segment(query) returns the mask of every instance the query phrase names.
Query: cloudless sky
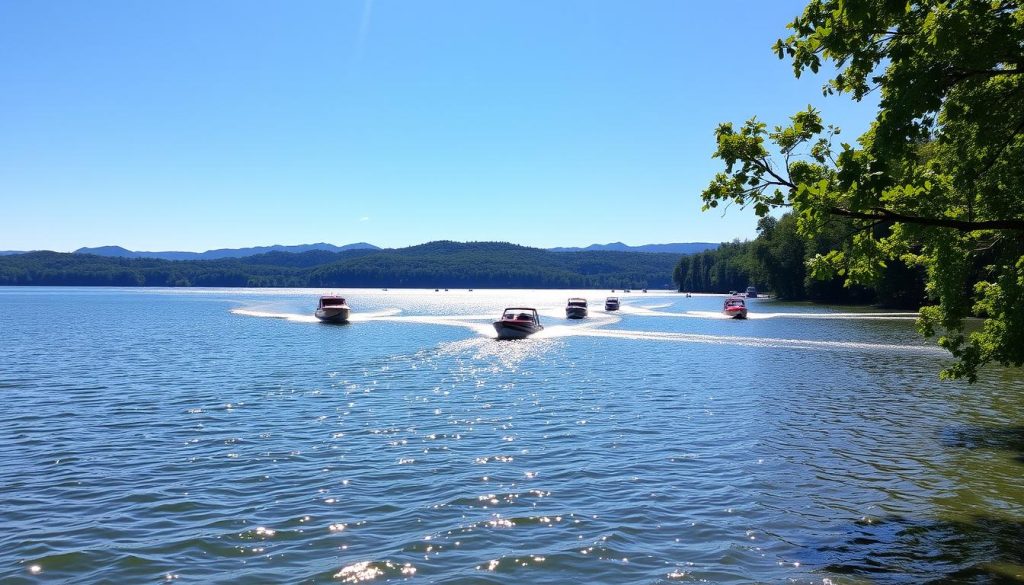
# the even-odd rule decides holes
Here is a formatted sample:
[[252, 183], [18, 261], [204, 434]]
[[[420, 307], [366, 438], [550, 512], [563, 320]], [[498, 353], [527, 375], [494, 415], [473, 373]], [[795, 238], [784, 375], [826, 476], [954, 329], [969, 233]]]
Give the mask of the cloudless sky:
[[820, 95], [825, 76], [794, 78], [790, 62], [777, 59], [770, 47], [805, 4], [799, 1], [565, 0], [351, 0], [299, 1], [225, 0], [123, 1], [93, 0], [86, 2], [0, 2], [0, 249], [70, 251], [82, 246], [119, 245], [136, 250], [191, 250], [276, 244], [369, 242], [384, 247], [401, 247], [433, 240], [506, 241], [543, 248], [620, 241], [631, 244], [726, 240], [754, 237], [756, 220], [749, 211], [700, 212], [700, 192], [722, 165], [711, 159], [716, 124], [755, 116], [774, 125], [811, 103], [852, 142], [873, 118], [875, 105]]

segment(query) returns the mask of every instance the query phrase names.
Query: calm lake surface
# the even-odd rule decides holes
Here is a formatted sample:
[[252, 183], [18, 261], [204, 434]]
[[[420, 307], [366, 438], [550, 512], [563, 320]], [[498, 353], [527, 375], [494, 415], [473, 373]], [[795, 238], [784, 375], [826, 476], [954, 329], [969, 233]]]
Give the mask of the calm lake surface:
[[[1024, 569], [1024, 378], [1018, 370], [990, 369], [975, 386], [937, 379], [948, 356], [919, 338], [908, 315], [850, 312], [753, 300], [747, 322], [721, 318], [721, 297], [621, 291], [622, 311], [604, 313], [605, 291], [492, 291], [0, 288], [0, 581], [7, 583], [639, 583], [1009, 583]], [[507, 305], [536, 306], [547, 329], [526, 341], [496, 341], [491, 323]], [[349, 325], [323, 325], [311, 317], [318, 295], [331, 291], [348, 297], [354, 316]], [[590, 319], [565, 321], [565, 301], [576, 294], [590, 299]]]

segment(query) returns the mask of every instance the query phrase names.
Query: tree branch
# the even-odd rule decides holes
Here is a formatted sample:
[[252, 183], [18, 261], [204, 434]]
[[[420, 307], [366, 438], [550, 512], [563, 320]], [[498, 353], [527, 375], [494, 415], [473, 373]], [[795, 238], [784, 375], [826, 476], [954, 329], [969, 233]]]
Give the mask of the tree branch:
[[796, 185], [790, 181], [785, 179], [775, 172], [767, 162], [767, 160], [761, 159], [760, 164], [761, 168], [775, 179], [779, 185], [785, 186], [791, 189], [797, 189]]
[[832, 214], [859, 219], [870, 220], [883, 220], [918, 225], [948, 228], [963, 232], [969, 232], [985, 230], [997, 230], [1024, 231], [1024, 219], [1010, 219], [975, 221], [969, 221], [908, 215], [881, 208], [872, 208], [872, 213], [855, 211], [830, 206], [827, 211]]

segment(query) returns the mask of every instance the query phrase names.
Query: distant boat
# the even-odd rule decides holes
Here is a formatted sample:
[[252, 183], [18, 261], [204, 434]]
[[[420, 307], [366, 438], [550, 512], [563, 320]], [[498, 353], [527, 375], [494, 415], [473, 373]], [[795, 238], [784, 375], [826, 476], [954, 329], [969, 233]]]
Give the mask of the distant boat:
[[749, 298], [758, 298], [758, 293], [756, 287], [752, 286], [748, 286], [746, 290], [746, 297]]
[[350, 314], [350, 309], [346, 302], [345, 298], [337, 296], [321, 296], [315, 314], [316, 318], [323, 322], [338, 323], [348, 322]]
[[604, 306], [605, 311], [615, 311], [619, 310], [620, 306], [620, 302], [618, 297], [610, 296], [606, 299]]
[[581, 319], [588, 316], [588, 306], [586, 298], [573, 297], [568, 299], [568, 302], [565, 310], [567, 319]]
[[537, 311], [533, 308], [510, 307], [504, 310], [501, 318], [493, 323], [499, 339], [523, 339], [543, 329]]
[[723, 306], [723, 312], [725, 315], [735, 319], [746, 319], [748, 311], [743, 298], [736, 296], [730, 296], [725, 299]]

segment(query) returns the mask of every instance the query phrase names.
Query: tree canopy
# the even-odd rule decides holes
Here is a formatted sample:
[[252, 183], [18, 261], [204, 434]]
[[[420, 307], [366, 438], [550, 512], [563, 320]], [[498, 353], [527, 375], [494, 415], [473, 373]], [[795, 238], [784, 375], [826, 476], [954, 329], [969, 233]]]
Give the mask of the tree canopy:
[[723, 293], [727, 291], [743, 291], [748, 285], [786, 300], [808, 300], [821, 303], [864, 304], [872, 303], [889, 308], [919, 308], [925, 298], [923, 272], [919, 267], [909, 267], [901, 261], [891, 262], [872, 286], [845, 286], [842, 277], [812, 278], [805, 265], [808, 259], [840, 248], [851, 229], [852, 220], [838, 217], [813, 238], [800, 237], [796, 216], [788, 213], [779, 218], [769, 215], [760, 219], [757, 226], [758, 235], [754, 240], [723, 243], [719, 248], [681, 257], [672, 276], [680, 292]]
[[[822, 233], [833, 217], [847, 217], [856, 229], [841, 249], [814, 257], [807, 265], [815, 275], [840, 275], [850, 284], [874, 283], [895, 260], [927, 269], [927, 291], [934, 305], [922, 308], [919, 326], [924, 335], [940, 335], [938, 342], [957, 359], [942, 375], [975, 380], [979, 368], [991, 362], [1016, 366], [1024, 364], [1024, 25], [1024, 12], [1017, 1], [812, 0], [788, 27], [792, 33], [774, 45], [779, 58], [791, 58], [796, 76], [829, 64], [835, 72], [824, 86], [824, 94], [846, 94], [859, 101], [871, 92], [881, 93], [876, 119], [856, 144], [836, 143], [841, 130], [825, 123], [813, 107], [795, 114], [787, 125], [771, 128], [754, 117], [739, 127], [723, 122], [716, 131], [716, 156], [726, 165], [702, 194], [705, 210], [722, 204], [751, 205], [761, 217], [780, 207], [793, 210], [801, 234], [810, 239]], [[981, 318], [979, 327], [967, 327], [968, 317]]]
[[671, 272], [678, 259], [677, 254], [629, 252], [557, 252], [496, 242], [459, 243], [441, 241], [400, 249], [376, 250], [347, 250], [339, 252], [311, 251], [301, 253], [275, 252], [241, 258], [202, 260], [170, 260], [37, 252], [0, 257], [0, 285], [161, 286], [337, 287], [490, 288], [663, 288], [671, 285]]

